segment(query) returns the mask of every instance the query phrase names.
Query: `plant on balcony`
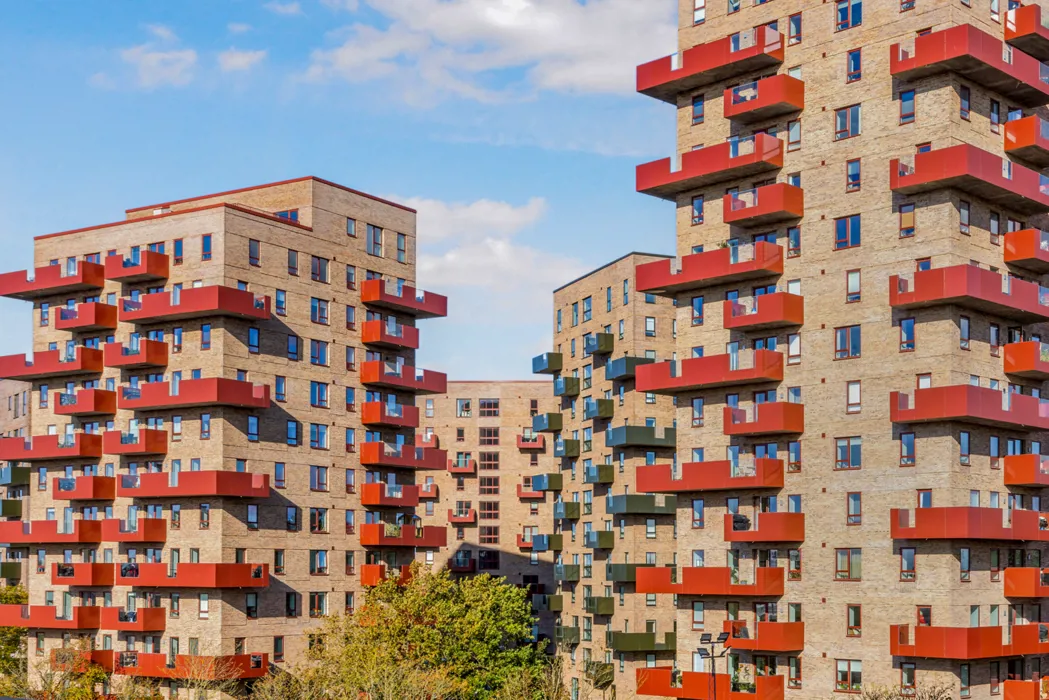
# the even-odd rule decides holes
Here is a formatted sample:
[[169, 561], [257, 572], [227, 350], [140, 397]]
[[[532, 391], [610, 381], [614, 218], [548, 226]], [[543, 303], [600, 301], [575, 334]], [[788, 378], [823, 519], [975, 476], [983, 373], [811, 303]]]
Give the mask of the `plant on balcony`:
[[[912, 688], [905, 689], [899, 686], [891, 686], [869, 685], [862, 688], [861, 695], [861, 700], [949, 700], [954, 697], [954, 690], [952, 686], [941, 683], [919, 683]], [[849, 690], [849, 683], [838, 682], [839, 690], [843, 684], [845, 690]], [[851, 690], [860, 690], [858, 687]]]
[[748, 666], [738, 666], [734, 672], [731, 680], [733, 692], [748, 693], [754, 693], [756, 689], [756, 685], [751, 676], [750, 670]]

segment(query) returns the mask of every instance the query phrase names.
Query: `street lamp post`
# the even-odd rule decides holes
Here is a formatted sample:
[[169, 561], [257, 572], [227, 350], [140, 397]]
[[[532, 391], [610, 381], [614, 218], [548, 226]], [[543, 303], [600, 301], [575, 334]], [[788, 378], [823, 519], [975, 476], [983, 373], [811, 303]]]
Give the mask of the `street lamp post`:
[[[701, 635], [700, 643], [704, 645], [708, 645], [709, 649], [701, 646], [697, 648], [697, 654], [703, 659], [711, 659], [711, 700], [717, 700], [716, 660], [725, 656], [728, 652], [728, 648], [723, 646], [730, 636], [728, 632], [721, 632], [715, 640], [711, 633], [705, 633]], [[715, 647], [719, 645], [723, 647], [720, 653], [715, 654]]]

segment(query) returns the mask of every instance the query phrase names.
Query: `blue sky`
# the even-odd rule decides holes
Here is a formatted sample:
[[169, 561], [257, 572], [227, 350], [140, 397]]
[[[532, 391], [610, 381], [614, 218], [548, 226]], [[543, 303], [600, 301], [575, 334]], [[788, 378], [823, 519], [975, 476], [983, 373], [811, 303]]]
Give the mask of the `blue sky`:
[[[3, 271], [29, 267], [34, 235], [121, 219], [126, 207], [311, 174], [414, 205], [419, 209], [420, 285], [450, 296], [450, 318], [423, 323], [420, 364], [462, 379], [527, 378], [532, 356], [550, 347], [551, 289], [628, 251], [673, 252], [674, 208], [633, 192], [634, 165], [673, 153], [675, 128], [672, 108], [631, 92], [635, 65], [674, 51], [676, 0], [141, 0], [82, 0], [58, 4], [41, 2], [0, 3], [0, 86], [6, 98], [0, 119], [6, 137], [0, 152], [0, 238], [6, 253]], [[30, 350], [28, 304], [0, 299], [0, 354]]]

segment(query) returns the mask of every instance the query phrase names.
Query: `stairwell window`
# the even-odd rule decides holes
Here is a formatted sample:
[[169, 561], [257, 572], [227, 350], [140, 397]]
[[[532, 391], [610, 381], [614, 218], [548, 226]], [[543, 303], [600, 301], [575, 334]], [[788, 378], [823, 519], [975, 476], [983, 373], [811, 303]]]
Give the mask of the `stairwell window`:
[[693, 96], [692, 101], [692, 126], [704, 123], [705, 113], [705, 96], [701, 94]]
[[970, 231], [970, 225], [971, 207], [969, 202], [963, 200], [959, 202], [959, 229], [962, 234], [969, 235]]
[[834, 140], [838, 141], [857, 136], [861, 133], [861, 105], [856, 104], [835, 110], [835, 131]]
[[959, 113], [960, 118], [969, 122], [971, 111], [971, 89], [967, 86], [960, 86], [959, 91], [960, 100]]
[[[699, 195], [692, 198], [692, 211], [691, 222], [693, 226], [703, 224], [704, 220], [703, 208], [704, 206], [704, 199], [703, 195]], [[624, 292], [624, 298], [627, 296]]]

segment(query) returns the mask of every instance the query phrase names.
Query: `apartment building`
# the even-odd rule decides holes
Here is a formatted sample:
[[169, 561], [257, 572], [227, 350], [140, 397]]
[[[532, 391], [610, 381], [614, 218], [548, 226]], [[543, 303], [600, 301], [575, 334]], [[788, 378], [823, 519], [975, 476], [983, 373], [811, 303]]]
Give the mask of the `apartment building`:
[[549, 473], [531, 479], [532, 490], [554, 493], [553, 522], [544, 535], [556, 553], [554, 576], [558, 593], [535, 603], [558, 614], [554, 638], [565, 652], [569, 682], [575, 696], [588, 689], [631, 695], [636, 669], [673, 661], [675, 647], [675, 616], [670, 606], [656, 606], [656, 596], [638, 595], [635, 586], [637, 571], [643, 567], [672, 565], [676, 554], [676, 497], [662, 494], [638, 494], [634, 486], [635, 471], [644, 465], [674, 460], [675, 414], [672, 398], [635, 391], [635, 375], [638, 367], [673, 358], [676, 323], [672, 299], [639, 293], [634, 287], [635, 267], [667, 259], [663, 256], [632, 252], [554, 291], [554, 351], [533, 359], [533, 372], [554, 375], [553, 392], [560, 402], [556, 410], [533, 417], [533, 431], [549, 436], [558, 465]]
[[[28, 627], [30, 663], [69, 664], [69, 654], [54, 653], [83, 637], [91, 642], [90, 659], [112, 673], [156, 677], [176, 692], [187, 675], [205, 673], [250, 680], [283, 663], [300, 661], [321, 615], [352, 609], [366, 586], [423, 553], [446, 546], [444, 526], [422, 526], [413, 511], [420, 497], [415, 471], [446, 469], [446, 453], [416, 438], [416, 395], [445, 393], [445, 376], [414, 367], [421, 319], [446, 315], [446, 298], [414, 289], [416, 216], [412, 209], [316, 178], [305, 178], [128, 210], [123, 221], [37, 237], [33, 270], [0, 275], [0, 294], [34, 304], [32, 355], [0, 356], [0, 377], [30, 383], [27, 436], [0, 439], [1, 483], [7, 490], [0, 540], [28, 561], [29, 607], [0, 606], [0, 625]], [[371, 491], [372, 482], [402, 488], [396, 499]], [[11, 500], [21, 508], [17, 517], [5, 509]]]
[[677, 212], [678, 258], [638, 266], [636, 288], [677, 302], [677, 360], [638, 367], [635, 390], [677, 398], [677, 462], [638, 467], [637, 492], [678, 495], [678, 567], [639, 569], [635, 589], [676, 610], [678, 641], [676, 661], [636, 672], [637, 695], [684, 698], [826, 698], [884, 684], [911, 695], [923, 686], [945, 684], [954, 698], [1037, 698], [1049, 639], [1043, 554], [1049, 536], [1041, 498], [1049, 480], [1043, 440], [1049, 425], [1041, 391], [1049, 370], [1043, 336], [1049, 316], [1049, 237], [1042, 230], [1049, 207], [1049, 129], [1041, 118], [1049, 101], [1049, 24], [1040, 4], [984, 0], [713, 2], [680, 0], [679, 53], [637, 67], [637, 91], [676, 107], [677, 155], [637, 167], [637, 191], [672, 202]]
[[29, 425], [30, 404], [29, 399], [30, 387], [28, 383], [10, 380], [0, 380], [0, 437], [24, 436]]

